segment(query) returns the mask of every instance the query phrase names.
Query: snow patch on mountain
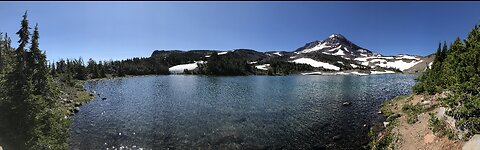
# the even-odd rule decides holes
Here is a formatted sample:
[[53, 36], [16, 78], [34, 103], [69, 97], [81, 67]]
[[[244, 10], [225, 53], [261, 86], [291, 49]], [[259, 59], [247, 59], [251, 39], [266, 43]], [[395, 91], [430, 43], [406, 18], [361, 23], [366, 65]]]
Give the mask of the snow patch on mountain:
[[360, 62], [360, 64], [366, 66], [370, 66], [370, 68], [374, 68], [376, 66], [388, 68], [396, 68], [402, 71], [403, 71], [410, 68], [419, 63], [423, 61], [413, 56], [403, 55], [399, 55], [399, 56], [379, 57], [364, 57], [356, 58], [353, 60]]
[[276, 53], [272, 53], [279, 56], [284, 56], [279, 52], [274, 52]]
[[410, 68], [415, 65], [423, 61], [419, 60], [421, 61], [415, 61], [407, 62], [400, 60], [396, 60], [398, 61], [391, 62], [389, 61], [385, 63], [376, 64], [377, 66], [389, 68], [396, 68], [402, 71], [406, 70], [406, 69]]
[[370, 75], [371, 74], [392, 74], [396, 72], [393, 71], [387, 70], [385, 71], [371, 71]]
[[332, 54], [333, 55], [343, 55], [341, 56], [345, 55], [344, 51], [342, 50], [338, 50], [337, 52]]
[[186, 64], [182, 64], [170, 67], [169, 70], [169, 72], [174, 73], [184, 73], [184, 70], [190, 70], [188, 71], [196, 69], [199, 66], [196, 64], [201, 63], [205, 63], [202, 61], [195, 61], [197, 62]]
[[290, 62], [292, 62], [302, 64], [307, 64], [312, 66], [313, 67], [321, 67], [326, 69], [337, 70], [337, 71], [340, 70], [340, 67], [327, 63], [314, 60], [315, 59], [307, 58], [298, 58], [300, 59], [296, 59]]
[[268, 70], [268, 66], [269, 68], [270, 64], [261, 64], [263, 65], [259, 65], [255, 66], [256, 69], [263, 70]]
[[228, 51], [224, 52], [220, 52], [216, 54], [218, 55], [223, 55], [228, 53]]
[[303, 49], [305, 50], [300, 51], [300, 53], [308, 53], [316, 51], [327, 48], [328, 48], [332, 47], [330, 46], [325, 45], [328, 43], [323, 43], [319, 45], [317, 45], [314, 47], [307, 49]]

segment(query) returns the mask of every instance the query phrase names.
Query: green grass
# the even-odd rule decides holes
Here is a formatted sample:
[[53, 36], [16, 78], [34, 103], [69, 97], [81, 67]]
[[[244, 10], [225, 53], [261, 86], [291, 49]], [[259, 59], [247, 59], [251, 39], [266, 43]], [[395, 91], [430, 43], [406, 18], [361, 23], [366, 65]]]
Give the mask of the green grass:
[[402, 111], [407, 114], [407, 123], [412, 124], [416, 123], [418, 120], [418, 115], [423, 112], [423, 109], [421, 105], [419, 104], [413, 105], [409, 104], [405, 104], [402, 108]]
[[436, 134], [441, 137], [443, 136], [447, 136], [449, 139], [453, 139], [454, 138], [454, 134], [452, 130], [448, 128], [446, 123], [443, 121], [439, 119], [435, 116], [435, 113], [429, 113], [430, 117], [429, 122], [429, 128]]
[[83, 83], [84, 85], [85, 81], [81, 81], [80, 80], [76, 81], [76, 87], [75, 85], [76, 90], [75, 97], [74, 101], [76, 102], [85, 103], [93, 99], [95, 96], [94, 94], [87, 91], [83, 88]]

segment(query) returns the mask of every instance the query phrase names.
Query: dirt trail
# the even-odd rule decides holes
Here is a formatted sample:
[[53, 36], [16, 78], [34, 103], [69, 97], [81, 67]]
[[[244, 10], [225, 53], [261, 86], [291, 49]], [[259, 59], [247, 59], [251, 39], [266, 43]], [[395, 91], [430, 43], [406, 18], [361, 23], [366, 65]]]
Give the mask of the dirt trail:
[[[421, 95], [414, 95], [411, 99], [407, 99], [407, 98], [396, 101], [398, 102], [393, 103], [391, 107], [394, 113], [398, 113], [402, 116], [398, 118], [398, 124], [391, 130], [393, 134], [397, 137], [393, 142], [395, 149], [406, 150], [462, 150], [463, 141], [451, 140], [446, 137], [447, 136], [441, 137], [436, 136], [429, 128], [430, 112], [436, 112], [440, 108], [436, 108], [438, 102], [435, 97], [425, 97]], [[426, 105], [430, 105], [433, 107], [428, 111], [424, 112], [418, 115], [418, 121], [413, 124], [409, 124], [408, 121], [407, 114], [402, 111], [402, 107], [407, 104], [415, 105], [419, 103]]]

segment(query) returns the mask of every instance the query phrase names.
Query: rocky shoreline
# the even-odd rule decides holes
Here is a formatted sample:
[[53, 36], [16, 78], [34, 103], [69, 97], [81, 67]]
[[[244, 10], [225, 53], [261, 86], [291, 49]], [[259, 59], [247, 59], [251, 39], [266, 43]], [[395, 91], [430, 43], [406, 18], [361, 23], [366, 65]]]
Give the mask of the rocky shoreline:
[[371, 140], [369, 144], [370, 149], [406, 149], [442, 149], [449, 150], [454, 149], [475, 150], [476, 146], [480, 146], [480, 135], [473, 136], [470, 141], [466, 142], [468, 139], [463, 138], [463, 132], [456, 129], [455, 124], [455, 119], [445, 113], [448, 108], [442, 107], [438, 99], [445, 96], [444, 94], [437, 94], [435, 95], [415, 95], [399, 96], [391, 100], [384, 103], [379, 113], [383, 114], [386, 119], [385, 120], [382, 127], [376, 129], [372, 128], [370, 132]]

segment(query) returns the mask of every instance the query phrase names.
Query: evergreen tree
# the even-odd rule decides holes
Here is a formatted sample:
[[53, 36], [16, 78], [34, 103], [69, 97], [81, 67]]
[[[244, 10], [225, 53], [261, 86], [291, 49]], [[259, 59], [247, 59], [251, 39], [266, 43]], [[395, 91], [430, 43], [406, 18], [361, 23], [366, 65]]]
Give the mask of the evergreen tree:
[[75, 68], [72, 71], [76, 73], [76, 74], [75, 78], [79, 80], [86, 80], [87, 78], [87, 72], [86, 68], [85, 68], [83, 63], [83, 59], [81, 57], [77, 60], [74, 60], [72, 68]]
[[39, 43], [38, 41], [39, 37], [38, 24], [36, 24], [32, 38], [31, 46], [30, 51], [31, 49], [30, 58], [30, 64], [29, 68], [31, 68], [33, 74], [32, 77], [32, 81], [34, 88], [34, 89], [33, 93], [37, 95], [45, 95], [48, 89], [47, 82], [48, 74], [48, 70], [46, 62], [46, 56], [43, 52], [43, 55], [41, 51], [39, 48]]
[[98, 78], [100, 77], [98, 68], [96, 63], [91, 57], [88, 62], [88, 66], [87, 67], [88, 71], [91, 75], [91, 78]]
[[51, 67], [50, 65], [51, 71], [50, 72], [52, 77], [58, 77], [57, 71], [56, 68], [55, 63], [51, 63]]
[[100, 76], [101, 78], [105, 78], [106, 76], [106, 70], [102, 62], [99, 62], [98, 66], [97, 64], [97, 70], [100, 70]]
[[418, 93], [424, 92], [428, 92], [429, 94], [440, 93], [444, 91], [448, 91], [447, 97], [441, 99], [442, 104], [450, 108], [448, 113], [457, 120], [456, 125], [458, 128], [467, 132], [467, 137], [471, 135], [480, 133], [480, 33], [479, 24], [469, 32], [468, 38], [462, 42], [458, 37], [448, 49], [445, 42], [441, 51], [437, 49], [436, 57], [431, 69], [427, 69], [419, 78], [419, 82], [414, 87], [414, 91]]
[[119, 64], [118, 67], [117, 76], [120, 77], [124, 77], [125, 75], [124, 69], [122, 64]]
[[21, 149], [25, 149], [27, 145], [26, 144], [29, 136], [30, 138], [32, 133], [28, 130], [32, 128], [33, 122], [32, 109], [31, 84], [26, 73], [26, 52], [25, 48], [28, 43], [29, 37], [30, 35], [27, 17], [27, 13], [26, 11], [21, 22], [21, 29], [16, 33], [20, 37], [19, 41], [19, 45], [15, 52], [15, 59], [16, 57], [15, 66], [16, 66], [13, 70], [8, 76], [6, 82], [8, 88], [6, 89], [7, 93], [6, 94], [8, 101], [4, 103], [2, 110], [6, 111], [5, 113], [7, 117], [5, 123], [8, 123], [8, 128], [12, 130], [6, 134], [10, 133], [13, 135], [9, 135], [12, 145], [17, 145]]
[[4, 60], [5, 62], [4, 58], [5, 56], [4, 57], [5, 53], [4, 55], [5, 52], [3, 51], [6, 51], [6, 48], [3, 47], [5, 47], [5, 43], [3, 39], [3, 34], [4, 33], [0, 32], [0, 74], [3, 74], [4, 72]]

